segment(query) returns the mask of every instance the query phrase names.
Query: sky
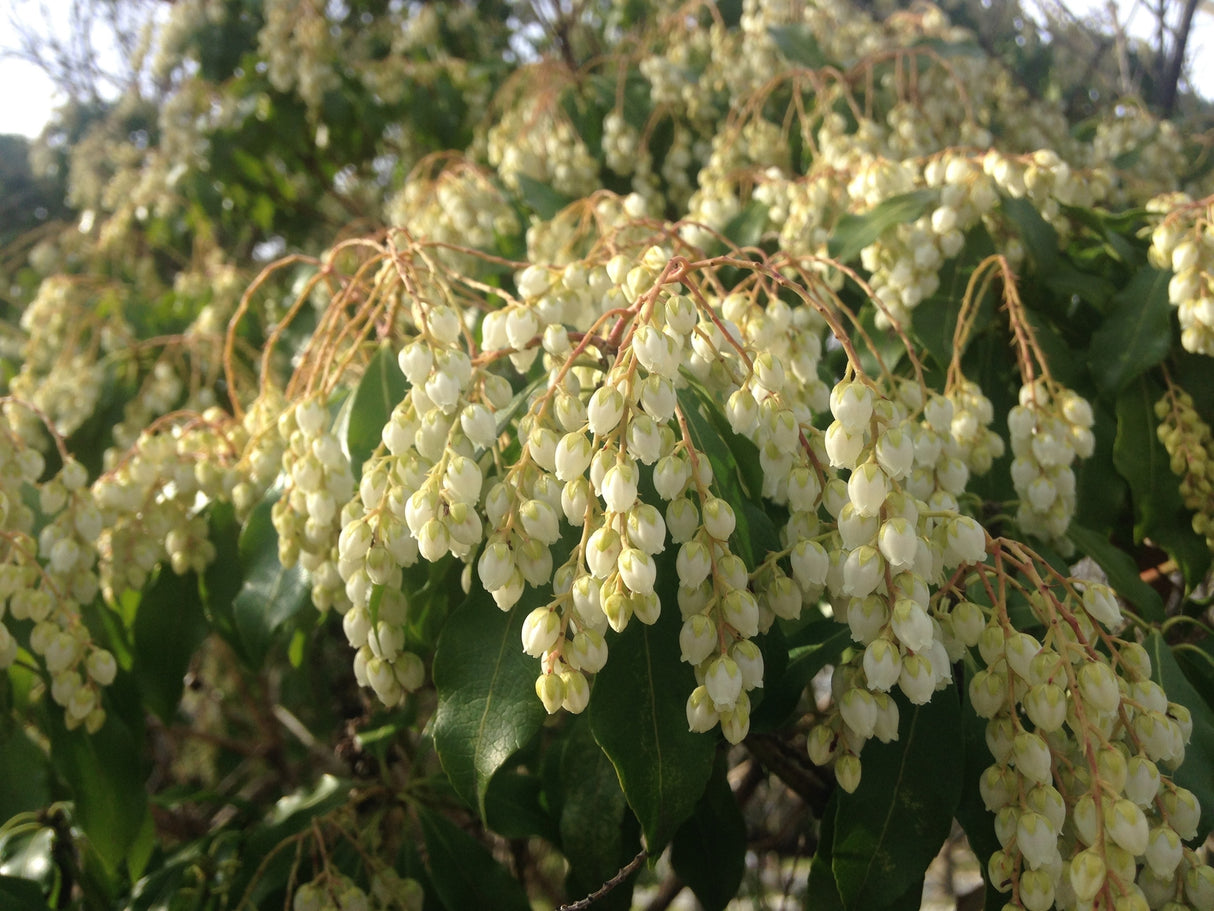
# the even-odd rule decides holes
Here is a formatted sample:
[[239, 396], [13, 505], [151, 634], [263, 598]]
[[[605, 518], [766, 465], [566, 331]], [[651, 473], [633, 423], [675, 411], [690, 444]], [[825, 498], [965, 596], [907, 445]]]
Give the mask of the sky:
[[[54, 87], [49, 78], [35, 65], [12, 59], [0, 59], [0, 133], [15, 133], [31, 137], [38, 136], [54, 108], [62, 99], [56, 97]], [[1207, 57], [1206, 52], [1214, 52], [1214, 14], [1200, 12], [1194, 24], [1194, 33], [1190, 41], [1190, 59], [1196, 61]], [[1119, 0], [1118, 7], [1129, 11], [1127, 23], [1131, 33], [1150, 26], [1150, 15], [1141, 2], [1136, 4], [1131, 0]], [[1193, 66], [1200, 92], [1207, 97], [1214, 97], [1214, 66]], [[1105, 7], [1103, 0], [1068, 0], [1069, 7], [1080, 15], [1089, 10], [1102, 11]], [[0, 0], [0, 23], [5, 23], [14, 0]]]

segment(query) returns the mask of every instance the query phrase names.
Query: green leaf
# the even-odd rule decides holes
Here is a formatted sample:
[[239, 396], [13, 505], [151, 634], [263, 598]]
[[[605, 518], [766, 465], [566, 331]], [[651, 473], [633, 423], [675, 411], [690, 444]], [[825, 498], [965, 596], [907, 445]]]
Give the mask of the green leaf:
[[90, 845], [110, 876], [117, 872], [144, 825], [148, 810], [142, 756], [143, 731], [131, 729], [117, 713], [111, 712], [103, 726], [91, 736], [81, 729], [69, 731], [56, 723], [51, 726], [51, 760], [56, 770], [71, 788], [75, 803], [75, 818], [89, 839]]
[[804, 907], [806, 911], [845, 911], [831, 866], [833, 853], [834, 831], [838, 814], [837, 789], [832, 795], [820, 822], [819, 841], [809, 870]]
[[1058, 236], [1056, 230], [1043, 218], [1035, 205], [1026, 198], [1009, 198], [1002, 199], [1001, 209], [1018, 230], [1025, 247], [1038, 273], [1047, 273], [1052, 270], [1058, 258]]
[[938, 199], [938, 192], [932, 189], [920, 189], [886, 199], [864, 214], [858, 215], [847, 213], [840, 217], [828, 245], [830, 256], [845, 263], [857, 257], [861, 250], [875, 241], [887, 230], [897, 225], [915, 220], [926, 211], [929, 205]]
[[19, 813], [40, 809], [50, 802], [49, 761], [45, 752], [36, 745], [19, 725], [5, 717], [0, 724], [0, 823]]
[[556, 214], [570, 204], [573, 200], [546, 184], [536, 180], [520, 172], [517, 176], [518, 184], [523, 203], [542, 220], [552, 219]]
[[132, 669], [146, 705], [167, 723], [174, 718], [184, 686], [184, 678], [195, 650], [205, 638], [209, 631], [199, 591], [198, 577], [192, 572], [179, 576], [164, 565], [153, 583], [140, 600], [134, 623], [134, 664]]
[[696, 684], [691, 668], [678, 660], [680, 620], [677, 611], [673, 557], [668, 551], [659, 558], [658, 593], [664, 607], [658, 622], [649, 627], [634, 620], [610, 646], [610, 659], [597, 676], [588, 710], [594, 736], [616, 769], [624, 794], [641, 825], [647, 850], [655, 856], [665, 847], [679, 825], [694, 811], [711, 773], [717, 737], [689, 732], [686, 716], [686, 700]]
[[726, 776], [727, 766], [722, 752], [718, 757], [712, 777], [693, 814], [676, 832], [671, 848], [671, 862], [674, 870], [692, 890], [706, 911], [723, 911], [737, 892], [743, 878], [747, 845], [746, 825]]
[[915, 708], [898, 696], [901, 719], [898, 741], [888, 744], [869, 742], [862, 755], [863, 775], [855, 794], [840, 793], [834, 835], [832, 867], [844, 907], [858, 911], [872, 911], [893, 906], [923, 875], [949, 834], [954, 812], [961, 797], [961, 780], [964, 765], [960, 706], [954, 689], [936, 693], [930, 703]]
[[[593, 737], [588, 720], [582, 715], [569, 726], [560, 762], [559, 777], [564, 797], [559, 820], [561, 850], [571, 866], [567, 880], [567, 892], [572, 896], [588, 894], [612, 877], [637, 851], [635, 823], [631, 834], [625, 828], [627, 804], [614, 767]], [[630, 907], [631, 888], [622, 884], [603, 900], [606, 907], [614, 905], [625, 911]]]
[[1165, 614], [1165, 608], [1162, 598], [1152, 587], [1143, 581], [1132, 557], [1111, 543], [1108, 538], [1091, 530], [1072, 524], [1067, 531], [1067, 536], [1078, 549], [1096, 561], [1105, 572], [1113, 588], [1136, 608], [1142, 618], [1153, 623], [1163, 622]]
[[1172, 340], [1171, 328], [1172, 310], [1168, 298], [1169, 273], [1147, 266], [1138, 272], [1124, 289], [1112, 298], [1112, 307], [1105, 320], [1092, 336], [1088, 360], [1094, 377], [1101, 388], [1110, 393], [1118, 392], [1149, 368], [1160, 362], [1167, 356]]
[[363, 465], [380, 444], [382, 431], [396, 405], [403, 399], [409, 388], [406, 380], [398, 365], [396, 354], [392, 347], [385, 342], [374, 355], [350, 400], [347, 423], [342, 437], [356, 480], [360, 478]]
[[538, 776], [511, 770], [501, 770], [491, 778], [485, 798], [485, 818], [487, 827], [504, 838], [513, 839], [537, 836], [544, 838], [554, 845], [560, 842], [556, 823], [544, 805], [541, 780]]
[[240, 566], [239, 529], [232, 503], [217, 503], [212, 506], [209, 516], [209, 536], [216, 548], [216, 559], [209, 565], [199, 581], [199, 590], [207, 619], [213, 628], [240, 656], [246, 663], [250, 663], [237, 630], [233, 604], [241, 589], [242, 577], [237, 570]]
[[[742, 506], [747, 502], [739, 478], [739, 472], [746, 461], [735, 456], [723, 431], [718, 429], [709, 417], [720, 410], [707, 393], [697, 386], [691, 383], [678, 390], [679, 406], [687, 422], [689, 432], [696, 450], [709, 458], [713, 471], [713, 483], [718, 496], [730, 504], [734, 511], [736, 523], [731, 542], [733, 549], [750, 570], [755, 568], [757, 555], [752, 545], [747, 511]], [[758, 462], [757, 455], [749, 464], [754, 467]]]
[[314, 819], [349, 803], [352, 783], [324, 773], [318, 780], [280, 798], [266, 815], [264, 821], [251, 830], [241, 846], [242, 852], [247, 858], [258, 858], [257, 863], [237, 864], [238, 873], [233, 882], [233, 895], [246, 893], [244, 906], [259, 908], [268, 897], [281, 895], [282, 884], [287, 882], [294, 859], [292, 850], [280, 850], [270, 855], [290, 837], [309, 827]]
[[1156, 422], [1153, 407], [1163, 393], [1162, 387], [1144, 376], [1131, 383], [1117, 398], [1117, 429], [1113, 457], [1117, 470], [1130, 486], [1135, 517], [1134, 534], [1136, 543], [1148, 537], [1177, 561], [1189, 587], [1199, 584], [1210, 566], [1211, 554], [1203, 539], [1192, 532], [1190, 515], [1183, 505], [1178, 488], [1179, 480], [1171, 471], [1167, 454], [1156, 435]]
[[822, 619], [807, 625], [800, 633], [810, 637], [810, 644], [791, 648], [786, 668], [779, 677], [765, 681], [763, 701], [752, 715], [750, 728], [755, 732], [769, 731], [786, 723], [790, 714], [795, 710], [806, 687], [815, 675], [828, 664], [835, 662], [847, 647], [853, 642], [849, 628], [833, 619]]
[[439, 638], [432, 671], [439, 698], [433, 725], [434, 743], [446, 774], [460, 796], [485, 817], [485, 798], [491, 778], [505, 762], [537, 733], [547, 716], [534, 690], [539, 665], [521, 650], [522, 623], [540, 595], [532, 588], [510, 612], [502, 612], [483, 588], [475, 587], [465, 602], [451, 614]]
[[1190, 741], [1186, 746], [1184, 760], [1171, 776], [1175, 783], [1192, 791], [1201, 805], [1200, 836], [1208, 835], [1214, 828], [1214, 775], [1210, 774], [1214, 766], [1214, 712], [1188, 680], [1159, 630], [1152, 630], [1143, 643], [1152, 661], [1152, 679], [1163, 688], [1169, 700], [1185, 706], [1192, 714], [1193, 728]]
[[246, 522], [239, 539], [238, 550], [243, 583], [233, 602], [233, 613], [236, 630], [246, 653], [256, 666], [263, 662], [275, 633], [310, 602], [310, 591], [305, 572], [298, 564], [288, 569], [279, 562], [278, 536], [271, 519], [273, 499], [267, 498], [256, 506]]
[[7, 911], [47, 911], [49, 906], [38, 884], [29, 880], [11, 876], [0, 876], [0, 906]]
[[768, 31], [777, 47], [790, 63], [808, 69], [818, 69], [825, 66], [829, 63], [818, 42], [813, 30], [809, 25], [800, 23], [785, 26], [769, 27]]
[[432, 883], [446, 911], [464, 911], [481, 908], [499, 911], [530, 911], [531, 906], [520, 884], [496, 861], [485, 847], [442, 815], [420, 808], [417, 812], [423, 832]]
[[722, 231], [725, 238], [738, 247], [754, 246], [758, 244], [768, 223], [769, 206], [757, 200], [752, 200], [726, 224]]
[[[981, 797], [979, 784], [982, 773], [995, 762], [986, 744], [985, 733], [987, 721], [979, 717], [967, 699], [962, 704], [961, 728], [963, 740], [964, 762], [960, 800], [953, 814], [965, 832], [967, 840], [978, 861], [986, 888], [985, 911], [1000, 911], [1004, 905], [1004, 896], [989, 885], [988, 862], [992, 854], [1001, 848], [994, 829], [994, 817], [986, 808]], [[976, 669], [972, 659], [967, 657], [966, 664], [967, 679]], [[962, 693], [967, 692], [965, 680], [959, 680], [957, 686]]]

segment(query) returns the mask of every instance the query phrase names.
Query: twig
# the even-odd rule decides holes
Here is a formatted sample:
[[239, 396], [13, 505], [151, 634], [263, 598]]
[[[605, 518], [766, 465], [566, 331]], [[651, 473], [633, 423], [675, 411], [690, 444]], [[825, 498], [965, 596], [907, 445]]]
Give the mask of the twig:
[[593, 903], [602, 898], [619, 885], [639, 867], [649, 857], [647, 849], [642, 849], [630, 862], [623, 867], [610, 879], [603, 884], [599, 889], [580, 900], [562, 905], [557, 911], [584, 911], [584, 909], [590, 908]]

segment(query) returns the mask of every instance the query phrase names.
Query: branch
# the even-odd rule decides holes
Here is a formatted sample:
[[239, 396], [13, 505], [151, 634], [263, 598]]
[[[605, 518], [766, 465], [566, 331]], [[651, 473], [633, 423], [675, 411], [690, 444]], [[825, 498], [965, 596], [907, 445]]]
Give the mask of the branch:
[[599, 889], [580, 900], [560, 906], [556, 911], [586, 911], [593, 903], [602, 898], [619, 885], [640, 867], [640, 866], [649, 856], [647, 850], [642, 849], [632, 860], [618, 871], [616, 875], [606, 882]]
[[[1186, 0], [1175, 39], [1157, 90], [1158, 106], [1161, 114], [1166, 117], [1173, 115], [1177, 100], [1178, 86], [1182, 72], [1193, 19], [1198, 6], [1198, 0]], [[1159, 52], [1164, 53], [1161, 45]]]

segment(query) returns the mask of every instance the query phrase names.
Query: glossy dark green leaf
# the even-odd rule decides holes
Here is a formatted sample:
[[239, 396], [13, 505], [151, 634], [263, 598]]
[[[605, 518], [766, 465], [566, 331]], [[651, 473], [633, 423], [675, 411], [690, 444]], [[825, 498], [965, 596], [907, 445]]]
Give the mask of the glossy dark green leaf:
[[558, 826], [545, 806], [541, 780], [538, 776], [511, 770], [501, 770], [491, 778], [485, 798], [485, 818], [487, 827], [504, 838], [513, 839], [539, 836], [554, 844], [559, 842]]
[[356, 479], [360, 477], [364, 463], [381, 443], [382, 430], [396, 405], [403, 399], [408, 389], [408, 384], [398, 365], [395, 349], [384, 343], [372, 358], [350, 400], [342, 439]]
[[751, 726], [753, 731], [768, 731], [781, 726], [787, 722], [789, 714], [795, 710], [805, 689], [814, 676], [828, 664], [834, 663], [848, 646], [853, 642], [849, 628], [832, 619], [822, 619], [808, 624], [802, 629], [797, 641], [806, 636], [810, 637], [809, 644], [796, 645], [789, 651], [787, 663], [782, 674], [765, 680], [763, 701], [752, 715]]
[[275, 633], [310, 603], [310, 590], [305, 572], [297, 565], [285, 569], [279, 561], [278, 536], [271, 519], [272, 500], [268, 497], [254, 508], [241, 532], [238, 545], [242, 585], [233, 602], [233, 613], [236, 630], [246, 653], [255, 664], [260, 664], [266, 656]]
[[[581, 716], [567, 728], [559, 769], [560, 786], [563, 796], [559, 822], [561, 850], [571, 866], [566, 882], [569, 898], [575, 898], [591, 893], [614, 875], [639, 850], [634, 823], [630, 834], [625, 824], [628, 806], [614, 767], [594, 738], [587, 719]], [[614, 890], [602, 901], [605, 907], [626, 911], [630, 906], [631, 884], [631, 879]]]
[[93, 735], [79, 729], [68, 731], [58, 724], [53, 725], [51, 731], [51, 759], [56, 770], [72, 791], [75, 805], [75, 819], [88, 837], [91, 848], [110, 876], [120, 869], [129, 851], [144, 826], [148, 808], [142, 752], [143, 730], [133, 730], [118, 713], [110, 713], [104, 725]]
[[616, 769], [624, 795], [642, 827], [645, 844], [652, 856], [660, 852], [697, 804], [710, 776], [717, 735], [690, 733], [686, 716], [686, 699], [696, 685], [692, 668], [678, 660], [680, 621], [676, 604], [673, 558], [668, 552], [659, 558], [658, 591], [665, 609], [653, 627], [634, 621], [610, 645], [610, 659], [597, 677], [588, 710], [594, 736]]
[[1162, 387], [1145, 377], [1141, 377], [1126, 388], [1117, 398], [1117, 433], [1114, 445], [1113, 457], [1117, 470], [1130, 486], [1135, 519], [1134, 534], [1136, 542], [1149, 538], [1176, 560], [1189, 587], [1198, 584], [1204, 577], [1211, 563], [1211, 554], [1203, 539], [1192, 531], [1190, 515], [1183, 505], [1178, 488], [1179, 480], [1171, 471], [1167, 454], [1156, 435], [1157, 422], [1152, 409], [1163, 393]]
[[1153, 623], [1163, 622], [1165, 609], [1163, 601], [1158, 593], [1143, 581], [1132, 557], [1112, 544], [1107, 537], [1073, 523], [1068, 529], [1067, 536], [1081, 552], [1091, 557], [1105, 572], [1113, 588], [1136, 608], [1141, 617]]
[[844, 262], [850, 261], [859, 255], [860, 251], [875, 241], [887, 230], [897, 225], [913, 221], [923, 214], [938, 197], [937, 191], [930, 189], [920, 189], [886, 199], [864, 214], [857, 215], [848, 213], [841, 216], [828, 243], [828, 250], [832, 257]]
[[1153, 630], [1146, 638], [1143, 644], [1151, 658], [1153, 679], [1163, 688], [1169, 700], [1185, 706], [1191, 712], [1193, 728], [1190, 740], [1186, 747], [1184, 760], [1172, 774], [1173, 781], [1193, 792], [1201, 806], [1200, 839], [1214, 830], [1214, 756], [1214, 711], [1188, 680], [1167, 643], [1158, 630]]
[[438, 704], [433, 724], [433, 739], [445, 772], [459, 795], [484, 816], [486, 792], [491, 778], [510, 757], [537, 733], [547, 715], [534, 690], [539, 663], [522, 652], [521, 627], [537, 596], [533, 589], [508, 613], [498, 609], [491, 596], [478, 586], [461, 606], [451, 614], [438, 641], [433, 668]]
[[779, 50], [789, 62], [807, 69], [817, 69], [827, 65], [828, 61], [820, 46], [812, 28], [805, 24], [791, 24], [793, 25], [769, 27], [768, 31]]
[[960, 799], [964, 759], [960, 708], [956, 693], [952, 688], [936, 693], [928, 704], [914, 708], [898, 695], [901, 718], [899, 741], [888, 744], [869, 741], [861, 756], [864, 773], [855, 794], [840, 793], [834, 833], [832, 869], [844, 906], [855, 911], [873, 911], [894, 906], [909, 889], [922, 882], [925, 871], [949, 835], [955, 809]]
[[0, 906], [7, 911], [47, 911], [49, 906], [38, 884], [30, 880], [11, 876], [0, 876]]
[[194, 652], [209, 632], [199, 589], [198, 577], [192, 572], [179, 576], [165, 565], [151, 586], [143, 593], [134, 622], [134, 662], [132, 670], [147, 706], [166, 722], [173, 720], [184, 686], [184, 679]]
[[496, 911], [530, 911], [531, 906], [521, 885], [493, 857], [485, 847], [442, 815], [419, 807], [418, 812], [426, 847], [426, 854], [432, 884], [447, 911], [463, 911], [492, 908]]
[[727, 766], [723, 754], [718, 757], [713, 774], [704, 793], [690, 818], [679, 827], [671, 846], [671, 861], [673, 869], [693, 891], [705, 911], [722, 911], [736, 894], [743, 878], [747, 845], [746, 824], [726, 776]]
[[1113, 297], [1111, 309], [1100, 327], [1092, 336], [1088, 362], [1095, 380], [1106, 392], [1117, 393], [1131, 381], [1166, 357], [1172, 341], [1171, 327], [1172, 311], [1168, 298], [1169, 273], [1147, 266], [1138, 272], [1124, 289]]

